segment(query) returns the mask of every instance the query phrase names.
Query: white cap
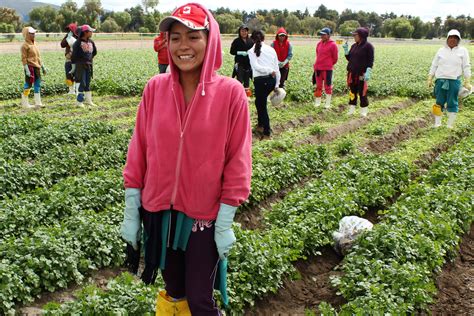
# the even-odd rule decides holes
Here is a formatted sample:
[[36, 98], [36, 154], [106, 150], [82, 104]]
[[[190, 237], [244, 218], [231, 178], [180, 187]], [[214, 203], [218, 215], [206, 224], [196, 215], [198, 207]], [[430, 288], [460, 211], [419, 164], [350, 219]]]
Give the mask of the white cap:
[[28, 33], [33, 34], [37, 33], [36, 32], [36, 30], [32, 27], [28, 27]]
[[455, 29], [452, 29], [448, 32], [447, 37], [448, 39], [451, 36], [456, 36], [460, 39], [458, 40], [461, 40], [461, 36], [459, 31]]

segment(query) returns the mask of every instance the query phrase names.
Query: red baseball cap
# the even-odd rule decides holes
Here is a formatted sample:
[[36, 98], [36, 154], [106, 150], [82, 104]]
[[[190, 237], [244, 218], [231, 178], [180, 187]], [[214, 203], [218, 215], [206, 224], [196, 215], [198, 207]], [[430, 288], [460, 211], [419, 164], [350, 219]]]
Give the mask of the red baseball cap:
[[186, 4], [175, 10], [172, 15], [165, 18], [160, 22], [159, 27], [160, 31], [164, 32], [168, 32], [172, 24], [177, 21], [182, 23], [187, 27], [194, 30], [204, 30], [209, 29], [209, 21], [206, 12], [200, 7], [194, 4]]
[[86, 24], [84, 26], [83, 24], [80, 28], [82, 32], [87, 32], [87, 31], [91, 32], [95, 32], [97, 30], [95, 29], [90, 26]]

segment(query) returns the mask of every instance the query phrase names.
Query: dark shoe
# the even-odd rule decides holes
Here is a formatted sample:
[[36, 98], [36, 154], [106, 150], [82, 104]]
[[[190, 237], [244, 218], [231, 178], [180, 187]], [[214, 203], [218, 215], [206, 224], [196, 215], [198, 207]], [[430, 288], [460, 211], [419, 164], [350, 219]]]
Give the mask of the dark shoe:
[[262, 140], [267, 140], [271, 139], [271, 135], [264, 135], [259, 139]]
[[264, 128], [260, 126], [255, 126], [252, 130], [253, 133], [256, 134], [263, 134], [264, 130]]

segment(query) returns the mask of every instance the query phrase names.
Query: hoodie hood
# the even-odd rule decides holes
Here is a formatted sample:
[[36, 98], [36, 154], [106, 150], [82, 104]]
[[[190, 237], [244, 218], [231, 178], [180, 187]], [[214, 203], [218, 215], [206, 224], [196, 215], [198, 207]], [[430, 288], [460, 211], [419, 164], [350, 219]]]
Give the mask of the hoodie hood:
[[361, 37], [361, 40], [366, 41], [369, 35], [369, 30], [367, 28], [361, 27], [359, 28], [357, 28], [353, 33], [353, 34], [356, 33]]
[[[188, 3], [200, 7], [206, 14], [209, 22], [209, 26], [207, 44], [199, 82], [202, 84], [201, 95], [205, 97], [205, 84], [213, 81], [217, 74], [217, 70], [219, 70], [222, 65], [222, 52], [220, 34], [219, 25], [210, 12], [210, 11], [200, 4], [196, 3]], [[169, 66], [172, 78], [174, 83], [179, 83], [179, 70], [174, 63], [169, 51], [168, 49], [169, 62]], [[170, 34], [168, 31], [168, 41]]]
[[459, 39], [460, 40], [462, 39], [459, 31], [455, 29], [451, 29], [448, 33], [446, 39], [446, 40], [451, 36], [457, 36]]
[[22, 29], [22, 34], [24, 38], [26, 43], [30, 44], [34, 44], [34, 41], [31, 40], [28, 35], [29, 33], [29, 28], [31, 28], [27, 26]]
[[77, 35], [77, 24], [75, 23], [71, 23], [66, 27], [66, 31], [71, 31], [76, 37]]
[[279, 28], [276, 34], [275, 39], [277, 42], [278, 40], [278, 35], [282, 33], [284, 33], [286, 35], [285, 42], [288, 38], [288, 34], [286, 30], [284, 30], [286, 29], [282, 27], [280, 28]]

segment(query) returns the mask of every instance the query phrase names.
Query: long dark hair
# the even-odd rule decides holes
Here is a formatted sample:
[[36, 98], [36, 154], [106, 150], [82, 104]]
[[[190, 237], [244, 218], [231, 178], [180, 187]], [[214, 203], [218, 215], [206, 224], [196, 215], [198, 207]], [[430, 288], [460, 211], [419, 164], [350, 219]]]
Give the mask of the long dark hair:
[[255, 43], [255, 47], [254, 51], [257, 57], [259, 57], [261, 53], [262, 42], [263, 42], [265, 37], [263, 31], [259, 30], [256, 30], [252, 32], [251, 38], [254, 42]]

